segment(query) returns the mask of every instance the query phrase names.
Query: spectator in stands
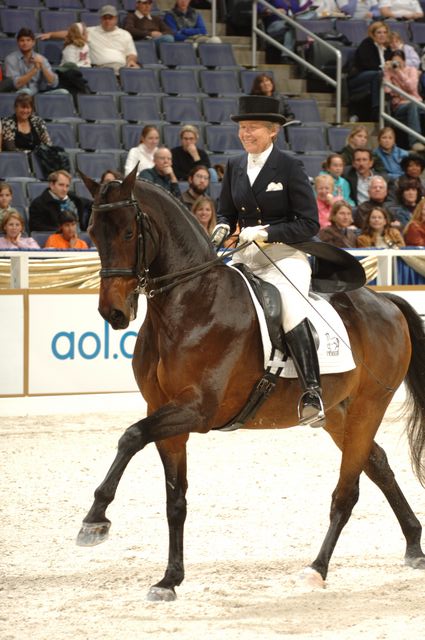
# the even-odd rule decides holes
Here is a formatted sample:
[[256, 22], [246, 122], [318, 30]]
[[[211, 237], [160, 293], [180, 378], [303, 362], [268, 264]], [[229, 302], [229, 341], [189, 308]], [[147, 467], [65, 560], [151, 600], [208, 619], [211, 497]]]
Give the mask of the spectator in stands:
[[145, 169], [139, 174], [139, 178], [144, 179], [162, 187], [171, 193], [176, 197], [181, 199], [181, 194], [176, 175], [173, 167], [171, 151], [167, 147], [163, 146], [156, 149], [154, 153], [154, 166], [151, 168]]
[[381, 15], [385, 20], [389, 18], [394, 19], [417, 20], [423, 18], [423, 13], [422, 8], [418, 0], [379, 0], [378, 2]]
[[353, 206], [354, 204], [350, 197], [350, 185], [346, 179], [343, 176], [345, 166], [343, 158], [339, 153], [331, 153], [322, 164], [323, 168], [319, 175], [327, 174], [333, 178], [334, 184], [333, 196], [341, 198]]
[[22, 237], [25, 227], [25, 222], [20, 213], [15, 210], [10, 210], [3, 218], [1, 224], [1, 231], [5, 234], [4, 237], [0, 237], [0, 249], [38, 249], [40, 248], [37, 242], [32, 237]]
[[78, 237], [77, 216], [70, 211], [64, 210], [59, 215], [59, 224], [58, 231], [48, 237], [45, 244], [45, 248], [68, 249], [88, 249], [88, 245], [85, 241]]
[[[346, 139], [346, 144], [339, 153], [342, 156], [346, 166], [346, 170], [348, 170], [353, 161], [353, 154], [355, 149], [360, 148], [367, 148], [369, 144], [369, 129], [364, 125], [357, 124], [353, 126]], [[380, 158], [376, 157], [374, 160], [374, 168], [379, 173], [384, 173], [385, 171], [384, 167]]]
[[410, 222], [409, 221], [404, 230], [404, 239], [407, 246], [418, 246], [425, 247], [425, 198], [421, 198], [421, 199], [414, 209]]
[[[137, 51], [133, 39], [128, 31], [118, 27], [118, 12], [115, 6], [111, 5], [103, 5], [99, 11], [100, 25], [87, 27], [89, 49], [92, 65], [100, 67], [112, 68], [118, 76], [121, 67], [133, 68], [140, 68], [137, 59]], [[60, 38], [65, 38], [67, 31], [63, 31], [48, 32], [41, 34], [40, 39]]]
[[153, 155], [155, 151], [158, 147], [160, 139], [160, 134], [158, 128], [153, 125], [145, 125], [142, 130], [138, 146], [130, 149], [126, 159], [124, 173], [127, 176], [139, 162], [138, 166], [139, 172], [145, 169], [153, 167], [154, 163]]
[[[385, 207], [388, 211], [392, 203], [388, 193], [388, 185], [383, 176], [376, 175], [371, 177], [368, 187], [368, 199], [353, 210], [353, 217], [355, 226], [360, 229], [364, 226], [364, 221], [372, 208], [379, 207]], [[392, 226], [400, 226], [400, 224], [392, 222]]]
[[396, 137], [394, 129], [388, 126], [386, 126], [378, 131], [378, 145], [373, 152], [375, 157], [377, 157], [381, 160], [389, 179], [395, 179], [402, 175], [403, 171], [400, 163], [404, 157], [408, 156], [408, 151], [397, 146], [396, 143]]
[[216, 37], [208, 37], [205, 24], [201, 14], [197, 12], [194, 8], [190, 6], [190, 0], [176, 0], [175, 6], [170, 10], [165, 13], [164, 21], [171, 31], [174, 37], [175, 41], [179, 42], [188, 40], [194, 42], [220, 42], [220, 39]]
[[365, 149], [359, 148], [354, 150], [352, 166], [346, 172], [345, 176], [349, 183], [351, 188], [350, 195], [351, 199], [358, 205], [369, 199], [369, 186], [372, 176], [379, 175], [374, 166], [374, 157], [370, 149]]
[[44, 120], [34, 113], [34, 101], [33, 96], [25, 93], [19, 93], [14, 102], [14, 115], [3, 119], [2, 123], [3, 127], [3, 140], [2, 145], [4, 151], [33, 151], [39, 144], [53, 145]]
[[197, 199], [201, 196], [205, 196], [209, 186], [210, 180], [210, 175], [207, 167], [203, 165], [195, 165], [189, 173], [188, 178], [189, 188], [182, 193], [182, 200], [190, 210]]
[[331, 175], [327, 174], [320, 174], [314, 178], [314, 183], [316, 198], [316, 202], [318, 211], [320, 228], [324, 228], [330, 225], [330, 221], [329, 217], [333, 203], [338, 199], [342, 198], [333, 196], [334, 186], [334, 181]]
[[[390, 82], [401, 89], [415, 99], [421, 102], [423, 102], [418, 90], [420, 71], [416, 68], [407, 66], [405, 62], [405, 56], [404, 52], [400, 50], [391, 52], [390, 60], [385, 62], [384, 71], [384, 79]], [[389, 87], [385, 87], [385, 92], [390, 96], [391, 114], [397, 119], [404, 123], [415, 132], [422, 134], [419, 108], [417, 105]], [[413, 134], [408, 133], [408, 138], [411, 148], [417, 141], [417, 137]]]
[[43, 92], [57, 90], [55, 92], [66, 93], [65, 89], [57, 89], [59, 82], [58, 76], [53, 70], [48, 60], [43, 56], [34, 51], [35, 43], [35, 35], [29, 28], [21, 28], [17, 34], [17, 40], [18, 50], [12, 52], [6, 56], [4, 64], [5, 72], [5, 76], [12, 79], [16, 91], [33, 95], [39, 92]]
[[417, 205], [422, 198], [421, 184], [419, 179], [405, 177], [403, 176], [398, 180], [398, 184], [396, 192], [396, 198], [389, 208], [389, 210], [395, 221], [399, 221], [398, 228], [402, 231], [410, 220]]
[[250, 95], [262, 95], [277, 98], [280, 102], [280, 113], [285, 117], [287, 122], [295, 121], [295, 115], [291, 110], [287, 100], [286, 96], [277, 91], [275, 85], [273, 78], [267, 74], [261, 73], [254, 78], [250, 93]]
[[[293, 52], [295, 43], [295, 31], [289, 23], [282, 19], [277, 14], [272, 12], [264, 6], [259, 4], [258, 7], [258, 14], [262, 21], [265, 33]], [[304, 12], [313, 4], [312, 0], [308, 0], [301, 2], [287, 0], [269, 0], [269, 4], [282, 14], [294, 18], [299, 14]], [[290, 63], [294, 61], [284, 53], [279, 52], [277, 57], [266, 61], [272, 63]]]
[[341, 3], [340, 9], [348, 16], [355, 19], [362, 19], [367, 20], [379, 18], [380, 14], [378, 0], [348, 0], [347, 4]]
[[412, 67], [419, 69], [420, 65], [420, 59], [418, 54], [413, 46], [408, 44], [405, 44], [400, 33], [396, 31], [392, 31], [390, 34], [389, 45], [392, 51], [404, 51], [405, 56], [406, 65]]
[[205, 195], [200, 195], [194, 203], [191, 210], [194, 215], [200, 224], [210, 237], [216, 225], [216, 208], [213, 199]]
[[86, 25], [79, 22], [71, 24], [65, 37], [62, 53], [61, 65], [71, 64], [80, 67], [91, 67], [92, 65], [88, 43], [88, 33]]
[[180, 130], [179, 136], [181, 144], [172, 149], [173, 166], [178, 180], [188, 180], [189, 173], [193, 166], [201, 164], [208, 167], [212, 181], [218, 181], [215, 170], [211, 169], [210, 161], [206, 152], [198, 147], [197, 143], [199, 139], [199, 131], [194, 125], [184, 124]]
[[37, 197], [31, 203], [29, 209], [29, 223], [30, 231], [47, 231], [56, 232], [59, 227], [59, 221], [60, 213], [65, 211], [73, 213], [80, 222], [81, 228], [85, 228], [83, 222], [85, 213], [83, 200], [74, 194], [69, 194], [69, 190], [72, 176], [66, 171], [61, 170], [51, 173], [48, 177], [48, 187]]
[[343, 200], [339, 200], [332, 205], [329, 217], [330, 225], [320, 230], [319, 235], [320, 240], [341, 248], [356, 248], [357, 233], [351, 227], [353, 222], [352, 215], [352, 209], [349, 203]]
[[174, 42], [174, 37], [171, 30], [161, 17], [157, 15], [151, 16], [152, 0], [136, 0], [136, 10], [128, 12], [124, 22], [123, 26], [131, 35], [135, 41], [142, 40], [153, 39], [158, 49], [161, 42]]
[[[382, 67], [391, 54], [391, 50], [389, 46], [389, 28], [384, 22], [376, 21], [371, 23], [368, 29], [368, 36], [360, 43], [355, 52], [352, 65], [348, 75], [348, 88], [350, 96], [362, 94], [366, 96], [370, 96], [370, 117], [372, 121], [377, 121], [379, 112], [380, 88], [382, 73]], [[355, 110], [356, 106], [352, 104], [351, 110]]]
[[396, 248], [406, 246], [400, 231], [390, 226], [390, 218], [386, 209], [382, 207], [375, 207], [370, 211], [365, 220], [362, 232], [357, 238], [357, 247]]
[[102, 184], [116, 180], [123, 180], [123, 176], [122, 173], [116, 170], [112, 169], [106, 169], [102, 174], [100, 179], [100, 183]]
[[412, 178], [420, 178], [425, 168], [425, 158], [420, 154], [410, 153], [401, 160], [400, 165], [405, 175]]
[[13, 197], [13, 191], [11, 185], [6, 182], [0, 182], [0, 225], [3, 219], [3, 217], [8, 213], [17, 210], [11, 206], [12, 201]]

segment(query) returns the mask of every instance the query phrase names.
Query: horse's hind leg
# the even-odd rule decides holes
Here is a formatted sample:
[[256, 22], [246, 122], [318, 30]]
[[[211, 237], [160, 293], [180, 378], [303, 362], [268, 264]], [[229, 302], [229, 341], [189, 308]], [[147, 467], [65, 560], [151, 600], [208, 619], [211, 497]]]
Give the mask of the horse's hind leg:
[[422, 528], [419, 521], [413, 512], [396, 481], [393, 472], [388, 463], [387, 457], [383, 449], [374, 442], [372, 450], [364, 470], [368, 476], [381, 490], [387, 499], [399, 522], [406, 540], [405, 564], [414, 568], [425, 569], [425, 556], [421, 547], [421, 538]]

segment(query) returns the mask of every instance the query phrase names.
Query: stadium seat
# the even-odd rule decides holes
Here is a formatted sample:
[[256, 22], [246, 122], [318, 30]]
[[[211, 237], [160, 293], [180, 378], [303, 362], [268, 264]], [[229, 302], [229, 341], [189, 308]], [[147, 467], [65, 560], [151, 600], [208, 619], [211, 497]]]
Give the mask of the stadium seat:
[[10, 8], [4, 7], [0, 9], [0, 19], [1, 29], [6, 35], [13, 36], [24, 26], [30, 29], [35, 33], [39, 33], [40, 29], [37, 12], [30, 8]]
[[61, 121], [65, 119], [79, 120], [78, 116], [76, 113], [73, 100], [71, 94], [39, 93], [34, 96], [36, 113], [45, 120], [56, 120]]
[[337, 19], [336, 21], [335, 30], [339, 33], [344, 34], [353, 45], [358, 45], [363, 39], [367, 37], [368, 21], [361, 19], [352, 19]]
[[20, 152], [9, 152], [5, 151], [0, 153], [0, 176], [5, 179], [12, 178], [16, 180], [26, 180], [33, 177], [29, 165], [27, 154]]
[[72, 185], [71, 189], [78, 197], [87, 199], [88, 200], [93, 200], [93, 197], [82, 180], [75, 180]]
[[189, 96], [164, 96], [162, 101], [164, 117], [167, 122], [174, 123], [191, 123], [196, 124], [203, 121], [202, 115], [199, 103], [195, 97]]
[[410, 25], [411, 32], [412, 36], [412, 43], [419, 45], [425, 45], [425, 23], [423, 22], [412, 21]]
[[138, 124], [123, 124], [121, 128], [122, 147], [127, 150], [137, 146], [140, 142], [140, 138], [143, 126], [144, 125]]
[[38, 231], [32, 231], [31, 233], [31, 237], [37, 242], [40, 248], [44, 248], [46, 242], [48, 238], [54, 232], [50, 231], [44, 231], [46, 232]]
[[198, 68], [200, 64], [196, 55], [192, 42], [161, 42], [159, 46], [159, 57], [162, 63], [168, 67], [173, 68], [173, 67], [182, 68]]
[[240, 70], [240, 81], [243, 93], [250, 94], [254, 80], [261, 72], [269, 76], [274, 82], [274, 76], [273, 71], [269, 70], [263, 71], [247, 69]]
[[198, 54], [201, 65], [211, 68], [231, 68], [235, 69], [240, 67], [235, 60], [232, 43], [198, 43]]
[[36, 42], [36, 48], [38, 52], [45, 57], [49, 61], [52, 66], [57, 66], [60, 64], [62, 57], [62, 52], [64, 44], [64, 40], [42, 40], [38, 39]]
[[13, 194], [12, 202], [15, 207], [25, 208], [29, 205], [28, 201], [26, 189], [26, 183], [22, 181], [7, 180], [8, 184], [11, 186]]
[[307, 174], [311, 179], [317, 176], [323, 168], [323, 162], [326, 160], [327, 154], [305, 154], [297, 157], [303, 164]]
[[72, 149], [78, 147], [75, 131], [73, 124], [69, 122], [59, 123], [61, 122], [47, 122], [46, 125], [50, 136], [52, 140], [52, 144], [63, 147], [67, 149]]
[[140, 40], [135, 42], [137, 53], [138, 61], [144, 68], [148, 67], [159, 68], [163, 68], [163, 65], [158, 58], [156, 46], [154, 40]]
[[351, 127], [328, 127], [327, 130], [328, 142], [330, 150], [337, 153], [345, 146], [347, 137], [351, 131]]
[[90, 90], [95, 93], [123, 93], [119, 85], [115, 74], [112, 68], [80, 67], [80, 71], [87, 82]]
[[92, 95], [78, 94], [77, 101], [80, 116], [85, 120], [92, 121], [121, 121], [114, 96], [109, 94], [100, 94]]
[[[47, 8], [52, 9], [74, 9], [81, 10], [84, 4], [85, 4], [84, 0], [81, 3], [81, 0], [44, 0], [44, 4]], [[25, 4], [28, 0], [23, 0]]]
[[[99, 15], [97, 11], [87, 10], [86, 6], [86, 10], [82, 10], [80, 13], [80, 21], [84, 23], [87, 27], [94, 26], [98, 26], [99, 24]], [[85, 1], [85, 7], [87, 3]], [[103, 2], [101, 6], [103, 6]]]
[[120, 109], [124, 119], [130, 122], [145, 122], [154, 123], [162, 121], [162, 115], [159, 106], [159, 99], [155, 96], [150, 96], [122, 95], [120, 98]]
[[239, 82], [237, 70], [226, 69], [220, 70], [205, 69], [200, 71], [200, 78], [202, 90], [208, 95], [229, 96], [239, 96], [241, 93], [241, 88]]
[[0, 39], [0, 61], [3, 61], [8, 54], [16, 50], [17, 50], [17, 45], [16, 38], [12, 37], [4, 37]]
[[321, 123], [322, 121], [318, 107], [317, 102], [315, 98], [308, 99], [288, 98], [287, 101], [290, 111], [294, 113], [296, 119], [301, 121], [303, 124], [312, 123]]
[[120, 170], [121, 153], [115, 152], [95, 152], [91, 153], [81, 152], [75, 155], [76, 167], [84, 173], [93, 179], [99, 180], [103, 172], [108, 169], [113, 169]]
[[385, 20], [385, 23], [390, 31], [394, 31], [399, 33], [405, 44], [409, 44], [411, 41], [411, 34], [409, 28], [411, 21], [401, 20], [396, 20], [392, 19], [390, 20]]
[[173, 95], [196, 95], [200, 94], [200, 89], [197, 81], [196, 72], [192, 69], [161, 69], [159, 73], [162, 87], [165, 93]]
[[206, 144], [209, 151], [215, 153], [225, 153], [238, 151], [242, 151], [242, 145], [237, 134], [239, 129], [237, 124], [229, 124], [221, 125], [207, 124], [205, 128]]
[[43, 9], [40, 12], [40, 21], [41, 31], [44, 32], [67, 30], [71, 24], [78, 21], [78, 15], [77, 11], [69, 9], [67, 10], [64, 9], [59, 11], [55, 10]]
[[80, 148], [89, 151], [93, 151], [115, 149], [120, 149], [119, 130], [115, 123], [80, 123], [78, 126], [78, 138]]
[[220, 98], [208, 96], [202, 99], [202, 103], [205, 120], [211, 123], [228, 123], [230, 119], [230, 115], [238, 113], [238, 99], [234, 97]]
[[5, 0], [4, 5], [11, 8], [18, 8], [23, 6], [25, 8], [33, 7], [38, 9], [40, 6], [40, 0]]
[[157, 75], [154, 69], [143, 69], [121, 68], [120, 71], [120, 80], [123, 91], [132, 94], [140, 94], [144, 95], [149, 94], [155, 94], [159, 95], [163, 93], [160, 87]]
[[[299, 24], [301, 25], [310, 31], [316, 34], [324, 33], [329, 32], [333, 32], [333, 18], [312, 18], [314, 19], [303, 20], [299, 20]], [[296, 29], [296, 42], [305, 42], [309, 36], [300, 29]]]
[[31, 203], [35, 198], [39, 197], [48, 186], [48, 181], [38, 181], [36, 182], [28, 183], [27, 186], [28, 199]]
[[3, 118], [11, 116], [14, 114], [14, 104], [16, 97], [16, 93], [1, 93], [0, 106], [0, 118]]
[[287, 128], [288, 140], [291, 150], [296, 153], [316, 152], [327, 151], [327, 145], [323, 128], [319, 126], [291, 126]]

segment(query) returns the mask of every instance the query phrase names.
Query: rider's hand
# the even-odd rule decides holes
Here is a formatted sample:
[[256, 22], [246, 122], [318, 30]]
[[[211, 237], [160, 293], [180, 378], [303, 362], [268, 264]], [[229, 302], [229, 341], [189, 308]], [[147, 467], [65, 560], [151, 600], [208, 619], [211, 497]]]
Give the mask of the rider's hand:
[[270, 225], [259, 225], [257, 226], [243, 228], [239, 236], [239, 244], [242, 244], [246, 242], [255, 242], [253, 241], [267, 242], [268, 238], [268, 234], [265, 229]]
[[219, 247], [224, 241], [228, 236], [230, 232], [230, 226], [227, 224], [217, 224], [213, 230], [211, 236], [211, 240], [215, 246]]

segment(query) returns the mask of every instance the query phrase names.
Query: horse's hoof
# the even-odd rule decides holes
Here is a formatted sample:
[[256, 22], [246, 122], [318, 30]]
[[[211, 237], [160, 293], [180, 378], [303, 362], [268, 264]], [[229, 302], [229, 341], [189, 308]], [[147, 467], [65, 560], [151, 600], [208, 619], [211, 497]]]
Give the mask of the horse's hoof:
[[302, 587], [309, 589], [325, 589], [326, 585], [325, 581], [319, 573], [311, 567], [307, 567], [299, 573], [296, 581], [296, 585]]
[[177, 597], [174, 589], [169, 589], [161, 587], [152, 586], [149, 591], [147, 595], [147, 600], [154, 602], [162, 602], [175, 601]]
[[422, 557], [406, 557], [405, 560], [405, 565], [415, 569], [424, 570], [425, 570], [425, 556], [420, 556]]
[[76, 540], [76, 545], [87, 547], [99, 544], [107, 540], [111, 523], [108, 521], [98, 523], [83, 523]]

